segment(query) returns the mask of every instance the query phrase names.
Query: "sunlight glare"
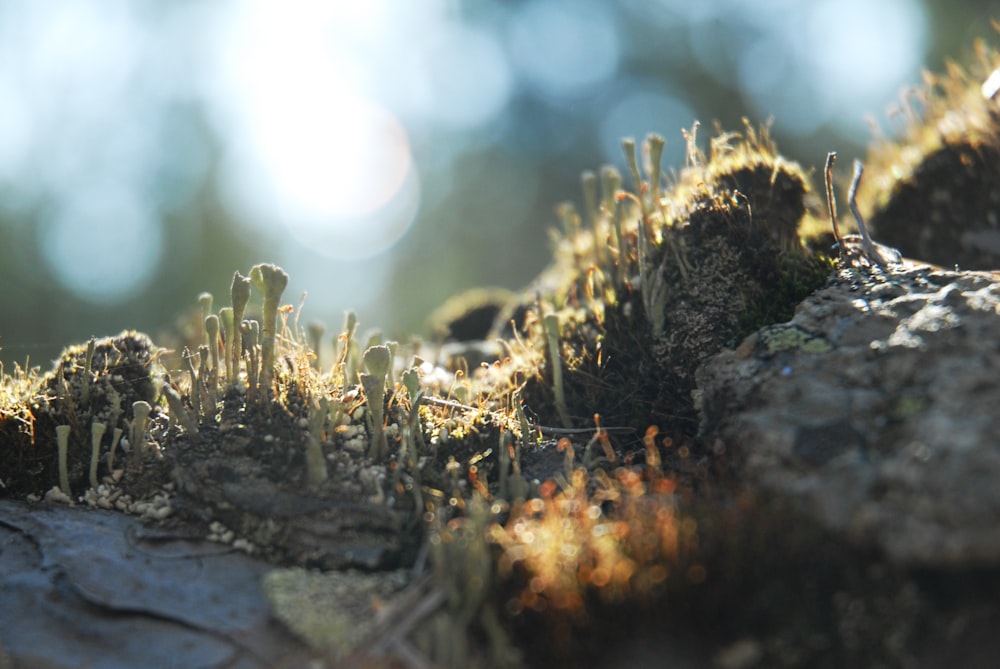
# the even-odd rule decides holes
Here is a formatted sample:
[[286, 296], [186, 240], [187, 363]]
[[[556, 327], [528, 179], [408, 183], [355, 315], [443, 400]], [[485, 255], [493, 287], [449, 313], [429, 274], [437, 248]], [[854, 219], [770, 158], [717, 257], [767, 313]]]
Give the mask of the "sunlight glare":
[[[381, 252], [397, 238], [398, 216], [379, 214], [401, 191], [414, 169], [409, 137], [399, 118], [366, 94], [366, 72], [350, 42], [364, 37], [344, 37], [345, 25], [358, 25], [358, 13], [369, 4], [334, 3], [333, 9], [324, 3], [299, 2], [284, 6], [256, 3], [231, 30], [223, 55], [223, 75], [235, 90], [224, 121], [232, 121], [240, 138], [228, 149], [224, 167], [228, 194], [233, 204], [247, 220], [266, 227], [279, 220], [297, 239], [329, 240], [336, 248], [317, 250], [335, 255], [365, 257]], [[376, 30], [375, 20], [380, 14], [379, 3], [372, 3], [371, 21], [360, 21], [369, 30]], [[336, 239], [368, 240], [360, 247], [347, 247]], [[379, 234], [379, 226], [391, 226], [394, 234]], [[354, 228], [363, 224], [367, 234], [359, 236]]]

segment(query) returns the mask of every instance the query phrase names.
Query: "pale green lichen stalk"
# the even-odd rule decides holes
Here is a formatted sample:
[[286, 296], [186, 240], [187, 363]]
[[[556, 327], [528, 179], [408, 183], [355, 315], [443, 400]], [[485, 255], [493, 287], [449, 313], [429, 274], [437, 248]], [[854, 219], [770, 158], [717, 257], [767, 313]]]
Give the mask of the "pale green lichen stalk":
[[[248, 401], [255, 401], [257, 396], [259, 372], [259, 362], [258, 349], [255, 345], [247, 348], [247, 385]], [[243, 340], [253, 342], [258, 340], [259, 336], [259, 323], [255, 320], [243, 321], [240, 327]]]
[[92, 449], [89, 473], [90, 487], [96, 490], [98, 486], [97, 470], [98, 468], [101, 441], [107, 428], [106, 424], [94, 421], [92, 424]]
[[84, 383], [81, 389], [81, 406], [87, 406], [89, 400], [89, 396], [91, 384], [93, 360], [96, 344], [96, 339], [92, 337], [89, 341], [85, 356], [84, 371]]
[[164, 385], [163, 390], [163, 394], [167, 401], [170, 411], [171, 417], [185, 428], [192, 442], [198, 442], [199, 432], [197, 422], [193, 416], [184, 407], [182, 398], [176, 389], [168, 385]]
[[272, 264], [262, 263], [253, 267], [250, 273], [250, 279], [263, 297], [262, 321], [261, 326], [262, 333], [261, 350], [261, 369], [259, 383], [262, 399], [271, 389], [275, 357], [277, 330], [277, 316], [281, 297], [288, 283], [288, 274], [278, 266]]
[[152, 410], [151, 405], [145, 401], [137, 401], [133, 403], [133, 419], [131, 425], [130, 440], [131, 456], [131, 460], [134, 470], [140, 470], [142, 461], [142, 451], [145, 439], [145, 434], [149, 416]]
[[224, 307], [219, 310], [218, 315], [226, 346], [225, 353], [225, 360], [222, 366], [231, 386], [235, 382], [234, 377], [231, 350], [234, 345], [234, 338], [236, 337], [232, 307]]
[[[198, 298], [201, 308], [201, 321], [204, 326], [205, 319], [212, 313], [212, 309], [214, 298], [212, 294], [208, 292], [203, 292], [199, 294]], [[209, 344], [209, 333], [203, 328], [202, 332], [203, 336], [203, 344]]]
[[71, 496], [68, 474], [68, 442], [71, 429], [69, 425], [60, 425], [55, 427], [56, 431], [58, 454], [58, 461], [60, 488], [65, 495]]
[[647, 169], [650, 179], [650, 198], [654, 204], [658, 202], [660, 194], [661, 164], [662, 156], [665, 145], [665, 139], [661, 136], [654, 133], [647, 136], [648, 158], [649, 162]]
[[603, 166], [601, 170], [601, 180], [603, 199], [602, 207], [610, 218], [611, 224], [611, 231], [615, 252], [611, 254], [615, 272], [615, 281], [617, 286], [624, 286], [626, 278], [626, 262], [622, 255], [625, 248], [622, 227], [622, 208], [618, 200], [618, 196], [622, 183], [621, 174], [612, 166]]
[[565, 396], [559, 338], [559, 323], [557, 314], [549, 314], [544, 317], [543, 322], [548, 345], [552, 369], [552, 378], [556, 409], [565, 428], [572, 428], [572, 422], [569, 417]]
[[330, 411], [330, 403], [324, 396], [313, 402], [313, 406], [308, 419], [308, 431], [305, 455], [306, 456], [307, 478], [308, 486], [313, 487], [320, 486], [328, 477], [326, 461], [322, 448], [323, 428]]
[[313, 366], [317, 371], [321, 369], [320, 359], [319, 356], [322, 337], [326, 330], [326, 326], [322, 323], [318, 322], [312, 322], [307, 326], [307, 330], [309, 338], [309, 343], [314, 356], [313, 362]]
[[205, 320], [205, 329], [207, 333], [209, 341], [208, 347], [210, 355], [211, 367], [207, 383], [210, 398], [214, 401], [217, 387], [220, 376], [220, 354], [219, 343], [220, 321], [219, 317], [214, 314], [210, 314]]
[[370, 346], [364, 353], [363, 360], [368, 373], [360, 374], [361, 379], [368, 401], [368, 414], [371, 437], [371, 444], [368, 455], [374, 459], [380, 459], [386, 455], [388, 448], [383, 426], [384, 418], [383, 403], [384, 399], [386, 379], [392, 363], [392, 355], [388, 345]]
[[124, 433], [123, 429], [119, 427], [115, 427], [112, 433], [112, 437], [109, 452], [108, 465], [108, 469], [113, 471], [115, 463], [115, 453], [121, 438]]
[[233, 332], [229, 354], [230, 374], [230, 384], [236, 384], [239, 377], [239, 367], [242, 354], [242, 326], [244, 314], [250, 298], [250, 279], [235, 271], [231, 288]]

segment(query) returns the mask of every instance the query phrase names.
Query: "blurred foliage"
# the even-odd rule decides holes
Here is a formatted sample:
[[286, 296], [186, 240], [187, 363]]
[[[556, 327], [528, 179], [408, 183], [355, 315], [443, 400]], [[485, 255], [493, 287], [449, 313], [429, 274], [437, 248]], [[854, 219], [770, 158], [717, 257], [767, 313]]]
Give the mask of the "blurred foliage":
[[[329, 260], [307, 248], [290, 255], [278, 228], [268, 236], [244, 226], [219, 195], [218, 167], [224, 139], [213, 135], [203, 104], [189, 100], [169, 110], [173, 127], [192, 129], [197, 146], [189, 159], [202, 166], [196, 188], [180, 189], [183, 197], [155, 206], [164, 229], [161, 257], [146, 289], [123, 302], [103, 305], [83, 301], [62, 288], [43, 259], [41, 225], [54, 203], [25, 197], [31, 172], [0, 176], [0, 360], [47, 365], [65, 344], [130, 328], [156, 332], [171, 328], [202, 288], [224, 295], [232, 267], [273, 260], [293, 268], [314, 291], [328, 294], [319, 308], [307, 306], [307, 317], [337, 324], [345, 307], [356, 308], [364, 322], [377, 323], [390, 333], [421, 331], [427, 314], [457, 290], [486, 284], [522, 289], [551, 257], [547, 231], [556, 224], [555, 203], [578, 197], [580, 172], [605, 163], [589, 99], [563, 105], [548, 104], [525, 88], [517, 90], [500, 121], [463, 139], [459, 156], [444, 169], [438, 154], [442, 145], [454, 140], [431, 128], [409, 128], [414, 158], [423, 188], [422, 204], [413, 227], [396, 246], [379, 257], [357, 262]], [[625, 12], [628, 40], [616, 78], [628, 77], [671, 86], [708, 125], [717, 118], [724, 127], [739, 127], [742, 115], [754, 116], [735, 79], [727, 83], [705, 71], [692, 54], [679, 58], [679, 35], [658, 35], [633, 12]], [[973, 37], [995, 38], [987, 19], [1000, 15], [1000, 2], [925, 0], [929, 37], [925, 67], [940, 70], [946, 58], [968, 54]], [[787, 138], [778, 122], [771, 133], [789, 158], [815, 167], [827, 150], [838, 149], [843, 156], [861, 155], [869, 137], [860, 135], [848, 144], [825, 126], [809, 137]], [[173, 168], [151, 187], [169, 191], [184, 174], [192, 148], [173, 133], [150, 131], [156, 150], [173, 159]], [[370, 272], [377, 268], [390, 272], [380, 299], [359, 301], [342, 279], [347, 275]], [[669, 149], [683, 150], [679, 127], [646, 128], [667, 136]], [[491, 10], [469, 5], [461, 9], [468, 21]], [[295, 303], [301, 287], [292, 284], [285, 300]], [[117, 254], [115, 238], [104, 240], [108, 254]], [[557, 132], [573, 139], [567, 143], [548, 141]], [[80, 257], [81, 263], [102, 263], [101, 257]], [[882, 118], [884, 109], [857, 110]], [[61, 110], [69, 123], [74, 110]], [[148, 20], [163, 18], [153, 11]], [[209, 168], [203, 169], [207, 149]]]

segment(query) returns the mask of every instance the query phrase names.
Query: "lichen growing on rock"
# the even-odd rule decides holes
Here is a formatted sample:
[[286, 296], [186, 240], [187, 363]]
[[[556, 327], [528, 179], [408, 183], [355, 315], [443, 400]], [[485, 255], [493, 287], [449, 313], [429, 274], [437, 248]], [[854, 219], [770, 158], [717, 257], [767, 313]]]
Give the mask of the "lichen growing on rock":
[[[706, 569], [694, 561], [697, 523], [690, 522], [678, 499], [692, 494], [713, 463], [696, 440], [695, 372], [708, 358], [762, 326], [788, 319], [798, 302], [827, 279], [833, 261], [808, 247], [799, 230], [813, 218], [806, 205], [812, 189], [802, 168], [780, 156], [764, 131], [747, 124], [742, 133], [718, 133], [704, 153], [690, 132], [687, 165], [668, 179], [659, 168], [663, 138], [648, 137], [642, 171], [632, 143], [626, 142], [632, 192], [610, 166], [584, 178], [584, 211], [562, 204], [553, 264], [518, 298], [480, 300], [472, 311], [443, 310], [445, 349], [402, 345], [375, 337], [358, 342], [356, 320], [349, 316], [330, 365], [318, 366], [307, 335], [285, 319], [292, 308], [278, 304], [288, 277], [278, 266], [259, 265], [250, 273], [265, 305], [263, 325], [241, 319], [250, 283], [236, 273], [232, 306], [211, 314], [211, 295], [202, 296], [201, 326], [168, 367], [158, 367], [152, 343], [134, 332], [71, 349], [35, 389], [40, 399], [29, 411], [40, 436], [34, 447], [53, 463], [26, 477], [19, 461], [4, 462], [4, 476], [20, 481], [17, 493], [39, 495], [56, 482], [54, 425], [70, 425], [68, 500], [78, 500], [89, 474], [91, 421], [128, 429], [122, 418], [134, 406], [149, 406], [149, 419], [130, 425], [128, 467], [97, 467], [86, 502], [98, 504], [110, 494], [168, 498], [155, 513], [277, 563], [328, 569], [388, 570], [412, 565], [426, 539], [436, 576], [434, 624], [456, 640], [418, 645], [431, 661], [468, 665], [475, 658], [511, 658], [500, 616], [561, 614], [552, 630], [566, 651], [578, 625], [589, 625], [591, 606], [616, 608], [626, 601], [654, 602], [671, 587], [703, 581]], [[482, 650], [469, 645], [465, 636], [487, 640]]]
[[[675, 438], [690, 436], [695, 432], [696, 412], [691, 401], [695, 371], [705, 359], [762, 326], [789, 319], [796, 304], [826, 280], [834, 263], [826, 255], [810, 250], [798, 231], [814, 217], [805, 206], [812, 189], [801, 167], [779, 156], [765, 129], [757, 130], [747, 123], [743, 134], [719, 132], [707, 156], [697, 148], [691, 132], [687, 164], [667, 187], [643, 180], [635, 168], [636, 194], [604, 193], [600, 209], [589, 214], [590, 227], [567, 225], [572, 233], [559, 240], [556, 263], [529, 292], [533, 299], [523, 308], [558, 314], [568, 412], [579, 425], [587, 424], [598, 409], [607, 423], [641, 430], [653, 423]], [[528, 385], [530, 401], [554, 407], [553, 364], [548, 360], [542, 385]], [[659, 181], [659, 168], [650, 164], [648, 178]], [[646, 151], [661, 141], [654, 136], [647, 142]], [[542, 333], [529, 327], [527, 333], [538, 339]]]
[[[0, 452], [0, 471], [9, 494], [22, 495], [42, 492], [55, 483], [58, 472], [57, 454], [54, 448], [56, 426], [69, 426], [68, 476], [71, 489], [81, 491], [87, 487], [92, 453], [92, 423], [106, 424], [110, 437], [115, 428], [124, 429], [131, 415], [132, 404], [137, 401], [152, 401], [154, 396], [151, 369], [159, 352], [147, 335], [127, 330], [115, 336], [97, 339], [65, 349], [52, 370], [41, 377], [26, 376], [19, 385], [20, 404], [7, 410], [13, 415], [0, 422], [0, 431], [7, 434]], [[112, 448], [112, 439], [106, 438], [102, 453]], [[5, 379], [5, 385], [13, 389], [12, 379]], [[101, 467], [102, 476], [108, 469]]]
[[758, 331], [737, 351], [723, 352], [701, 370], [699, 378], [702, 395], [703, 439], [722, 443], [742, 468], [741, 478], [747, 486], [778, 491], [830, 529], [878, 546], [890, 560], [903, 565], [936, 566], [994, 565], [1000, 563], [1000, 528], [995, 521], [1000, 499], [993, 482], [1000, 474], [1000, 460], [993, 446], [1000, 436], [992, 408], [1000, 398], [995, 378], [1000, 359], [994, 343], [1000, 333], [1000, 287], [989, 273], [958, 272], [898, 266], [881, 276], [844, 273], [805, 301], [790, 324]]
[[[552, 265], [520, 295], [489, 293], [438, 312], [440, 347], [359, 337], [353, 313], [335, 338], [333, 362], [316, 358], [322, 327], [302, 333], [279, 302], [288, 277], [276, 266], [260, 265], [250, 274], [265, 303], [265, 324], [243, 319], [252, 281], [236, 273], [231, 304], [216, 315], [205, 295], [200, 329], [172, 365], [158, 366], [156, 349], [146, 336], [131, 332], [69, 349], [46, 377], [21, 371], [0, 385], [0, 473], [8, 494], [39, 496], [59, 480], [64, 500], [132, 510], [124, 497], [166, 500], [151, 509], [175, 531], [209, 537], [277, 564], [328, 570], [366, 569], [371, 583], [343, 606], [327, 597], [307, 620], [289, 582], [273, 576], [267, 584], [283, 618], [325, 652], [373, 663], [406, 657], [454, 667], [574, 661], [642, 628], [689, 630], [713, 623], [712, 639], [751, 653], [762, 665], [796, 655], [817, 660], [831, 647], [843, 664], [870, 665], [880, 638], [897, 627], [910, 643], [916, 613], [894, 627], [857, 612], [858, 605], [880, 612], [912, 600], [906, 567], [953, 561], [913, 543], [919, 532], [889, 527], [894, 507], [866, 506], [849, 523], [830, 516], [842, 489], [805, 495], [802, 472], [822, 471], [827, 483], [876, 461], [886, 482], [926, 472], [922, 459], [947, 455], [941, 441], [897, 449], [900, 434], [916, 444], [927, 414], [948, 403], [913, 368], [921, 345], [957, 341], [961, 325], [942, 320], [950, 309], [960, 321], [996, 305], [986, 276], [937, 295], [927, 313], [871, 315], [883, 305], [905, 312], [910, 278], [924, 291], [942, 275], [909, 275], [913, 267], [845, 263], [831, 280], [835, 262], [806, 231], [820, 228], [807, 172], [780, 156], [765, 131], [747, 124], [741, 133], [718, 133], [703, 152], [691, 130], [685, 167], [667, 176], [659, 165], [664, 139], [647, 137], [641, 162], [633, 141], [624, 142], [632, 190], [612, 166], [583, 175], [583, 208], [561, 204]], [[811, 598], [800, 620], [788, 621], [784, 607], [773, 615], [779, 630], [757, 631], [756, 611], [801, 602], [782, 577], [803, 570], [817, 544], [828, 553], [806, 577]], [[359, 648], [351, 626], [370, 591], [393, 599], [386, 614]], [[129, 458], [114, 458], [88, 438], [94, 424], [128, 434]], [[873, 545], [889, 556], [881, 591], [865, 571]], [[771, 391], [781, 398], [776, 429], [760, 430]], [[899, 326], [874, 338], [854, 331], [845, 313], [871, 327]], [[68, 442], [66, 467], [57, 472], [56, 427]], [[861, 411], [873, 390], [890, 385], [886, 401]], [[863, 357], [863, 369], [835, 364], [846, 350]], [[971, 550], [995, 559], [995, 535], [985, 548], [967, 537]], [[923, 481], [943, 491], [950, 480], [944, 471]], [[977, 529], [991, 509], [967, 505]], [[789, 508], [803, 498], [823, 512]], [[813, 373], [812, 385], [797, 386], [804, 369]], [[915, 520], [937, 530], [935, 514]], [[892, 171], [874, 159], [869, 173]]]

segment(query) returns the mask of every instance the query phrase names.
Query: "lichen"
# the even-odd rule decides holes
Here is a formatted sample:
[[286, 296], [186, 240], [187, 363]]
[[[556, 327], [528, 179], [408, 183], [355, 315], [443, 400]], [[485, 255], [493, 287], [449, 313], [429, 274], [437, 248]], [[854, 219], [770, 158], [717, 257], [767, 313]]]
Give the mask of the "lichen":
[[[809, 209], [812, 190], [806, 171], [779, 155], [765, 131], [746, 125], [741, 134], [719, 132], [704, 153], [690, 131], [686, 166], [668, 179], [658, 164], [663, 138], [648, 138], [644, 173], [634, 152], [626, 155], [634, 183], [628, 192], [611, 166], [584, 176], [583, 217], [569, 204], [558, 208], [564, 231], [554, 236], [554, 262], [524, 293], [480, 300], [470, 309], [441, 311], [443, 349], [386, 341], [378, 333], [360, 338], [353, 313], [333, 339], [333, 363], [317, 359], [323, 327], [300, 331], [279, 299], [289, 277], [281, 268], [266, 264], [234, 277], [232, 306], [199, 317], [205, 325], [176, 347], [184, 354], [160, 367], [156, 348], [146, 336], [132, 332], [67, 350], [52, 373], [4, 381], [0, 404], [0, 438], [13, 438], [0, 465], [13, 495], [41, 494], [58, 481], [55, 425], [72, 426], [66, 487], [78, 495], [86, 479], [139, 496], [167, 495], [177, 504], [173, 520], [280, 564], [334, 571], [357, 567], [385, 573], [417, 564], [426, 545], [431, 566], [386, 596], [417, 598], [423, 618], [407, 620], [390, 646], [367, 645], [391, 653], [417, 648], [425, 660], [447, 666], [514, 666], [523, 661], [524, 621], [540, 621], [554, 645], [570, 654], [582, 631], [600, 640], [599, 628], [627, 604], [655, 608], [673, 593], [686, 593], [713, 575], [700, 538], [720, 530], [711, 520], [725, 483], [726, 453], [697, 439], [696, 372], [709, 357], [751, 335], [767, 356], [794, 349], [822, 355], [831, 347], [827, 340], [785, 323], [803, 298], [827, 281], [835, 263], [812, 236], [820, 217]], [[316, 647], [340, 658], [352, 647], [345, 634], [352, 621], [339, 612], [298, 621], [289, 595], [305, 572], [295, 571], [295, 583], [273, 576], [267, 586], [280, 614]], [[96, 421], [129, 434], [129, 466], [116, 469], [112, 457], [91, 473], [90, 425]], [[242, 319], [252, 283], [264, 299], [264, 324]]]
[[[567, 413], [577, 426], [586, 424], [597, 409], [608, 424], [625, 425], [639, 432], [651, 423], [680, 440], [693, 435], [697, 414], [691, 399], [695, 371], [703, 360], [761, 327], [790, 319], [796, 304], [827, 280], [835, 264], [827, 254], [812, 250], [799, 232], [804, 226], [814, 230], [816, 215], [805, 207], [812, 189], [803, 169], [779, 155], [765, 130], [746, 125], [742, 134], [718, 132], [707, 155], [698, 148], [691, 131], [687, 164], [667, 187], [660, 189], [658, 168], [651, 164], [648, 182], [637, 183], [634, 195], [605, 195], [591, 225], [559, 239], [555, 264], [529, 290], [521, 309], [534, 313], [522, 331], [538, 350], [545, 350], [542, 328], [531, 325], [551, 312], [559, 315]], [[556, 407], [554, 365], [547, 365], [538, 381], [529, 380], [526, 394], [530, 405], [547, 408]]]
[[763, 355], [773, 355], [780, 352], [792, 350], [799, 350], [809, 353], [824, 353], [833, 349], [832, 345], [822, 336], [807, 332], [791, 324], [780, 324], [761, 329], [756, 335]]
[[[160, 351], [146, 335], [132, 331], [125, 331], [116, 336], [97, 339], [65, 349], [51, 371], [39, 377], [36, 373], [22, 375], [17, 406], [5, 410], [0, 431], [8, 436], [0, 450], [0, 476], [5, 482], [8, 495], [41, 494], [57, 482], [59, 466], [56, 444], [56, 427], [63, 424], [69, 427], [65, 483], [73, 490], [81, 491], [88, 486], [92, 455], [92, 424], [106, 424], [109, 429], [125, 428], [133, 401], [152, 400], [154, 395], [151, 372]], [[13, 380], [6, 376], [3, 383], [11, 389]]]

